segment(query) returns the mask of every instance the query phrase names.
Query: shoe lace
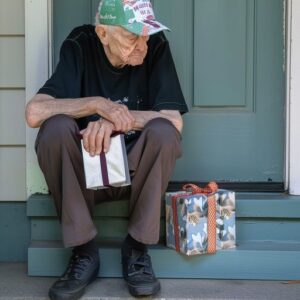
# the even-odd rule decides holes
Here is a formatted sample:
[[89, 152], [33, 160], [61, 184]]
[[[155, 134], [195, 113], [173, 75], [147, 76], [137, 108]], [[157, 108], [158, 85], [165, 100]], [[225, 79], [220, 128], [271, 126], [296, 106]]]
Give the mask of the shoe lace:
[[139, 274], [153, 275], [151, 263], [151, 259], [149, 255], [147, 253], [143, 252], [139, 252], [138, 254], [131, 257], [128, 266], [128, 276], [131, 276]]
[[63, 280], [74, 279], [80, 279], [82, 274], [85, 270], [86, 266], [90, 263], [90, 257], [86, 256], [82, 256], [78, 254], [74, 253], [73, 254], [70, 259], [67, 269], [61, 279]]

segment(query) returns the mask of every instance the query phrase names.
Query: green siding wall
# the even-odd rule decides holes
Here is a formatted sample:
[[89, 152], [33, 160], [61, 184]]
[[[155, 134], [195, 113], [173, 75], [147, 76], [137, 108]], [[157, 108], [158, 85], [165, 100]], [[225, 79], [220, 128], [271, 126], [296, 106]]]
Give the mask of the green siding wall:
[[[0, 5], [0, 201], [26, 201], [26, 183], [25, 170], [26, 166], [25, 151], [25, 73], [25, 9], [23, 0], [10, 0], [4, 1], [0, 0]], [[6, 241], [0, 240], [1, 249]]]
[[30, 224], [29, 220], [26, 215], [26, 203], [6, 202], [0, 202], [0, 262], [18, 262], [27, 260], [27, 251], [29, 243], [30, 237]]

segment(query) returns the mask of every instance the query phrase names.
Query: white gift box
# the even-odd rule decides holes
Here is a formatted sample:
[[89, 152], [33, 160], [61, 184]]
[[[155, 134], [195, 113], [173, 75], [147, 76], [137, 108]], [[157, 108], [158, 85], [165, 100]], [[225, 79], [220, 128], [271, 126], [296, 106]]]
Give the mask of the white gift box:
[[103, 152], [99, 155], [92, 157], [90, 155], [83, 147], [83, 140], [81, 143], [83, 158], [86, 186], [87, 189], [102, 189], [110, 187], [118, 187], [130, 185], [131, 183], [128, 166], [127, 156], [123, 134], [119, 134], [111, 137], [110, 147], [108, 152], [106, 153]]

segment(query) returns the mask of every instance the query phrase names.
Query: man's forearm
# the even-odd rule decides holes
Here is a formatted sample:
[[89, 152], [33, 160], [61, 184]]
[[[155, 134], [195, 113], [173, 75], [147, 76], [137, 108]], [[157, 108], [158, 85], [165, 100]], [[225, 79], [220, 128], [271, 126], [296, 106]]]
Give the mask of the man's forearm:
[[50, 96], [46, 96], [41, 94], [37, 94], [28, 104], [26, 108], [26, 118], [27, 122], [30, 127], [40, 127], [43, 122], [49, 118], [55, 115], [60, 114], [64, 114], [74, 118], [80, 118], [86, 116], [91, 115], [96, 113], [96, 108], [95, 101], [107, 101], [103, 98], [99, 97], [92, 97], [76, 99], [56, 99]]
[[[44, 121], [53, 116], [59, 114], [64, 114], [74, 118], [79, 118], [95, 114], [98, 114], [111, 121], [111, 115], [115, 114], [114, 118], [116, 123], [120, 120], [116, 113], [119, 108], [123, 109], [125, 105], [114, 104], [113, 102], [102, 97], [90, 97], [75, 99], [57, 99], [45, 94], [38, 94], [27, 104], [26, 111], [26, 118], [27, 122], [30, 127], [40, 127]], [[135, 119], [133, 129], [138, 130], [142, 130], [147, 123], [151, 120], [159, 117], [167, 119], [176, 127], [180, 133], [182, 130], [182, 119], [180, 113], [177, 111], [167, 110], [163, 110], [159, 112], [153, 111], [129, 111], [133, 118]]]
[[133, 111], [133, 110], [129, 112], [133, 115], [135, 119], [134, 130], [142, 130], [147, 123], [151, 120], [157, 118], [164, 118], [170, 121], [175, 127], [179, 132], [182, 132], [183, 123], [182, 120], [180, 113], [176, 111], [163, 110], [159, 112], [153, 111]]

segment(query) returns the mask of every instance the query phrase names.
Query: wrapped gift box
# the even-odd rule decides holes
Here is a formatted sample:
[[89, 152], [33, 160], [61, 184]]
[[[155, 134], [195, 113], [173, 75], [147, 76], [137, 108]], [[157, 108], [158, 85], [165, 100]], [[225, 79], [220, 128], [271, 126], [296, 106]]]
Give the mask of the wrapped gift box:
[[113, 186], [114, 187], [119, 187], [129, 185], [131, 184], [128, 166], [127, 155], [124, 140], [124, 134], [117, 134], [119, 135], [112, 136], [109, 151], [106, 153], [103, 152], [99, 155], [92, 157], [90, 155], [83, 147], [83, 141], [81, 141], [85, 176], [86, 184], [86, 188], [91, 189], [101, 189]]
[[167, 246], [172, 248], [179, 252], [189, 256], [198, 254], [213, 253], [217, 250], [231, 248], [235, 247], [235, 192], [219, 189], [217, 191], [207, 195], [195, 192], [181, 191], [173, 193], [166, 193], [166, 226]]

